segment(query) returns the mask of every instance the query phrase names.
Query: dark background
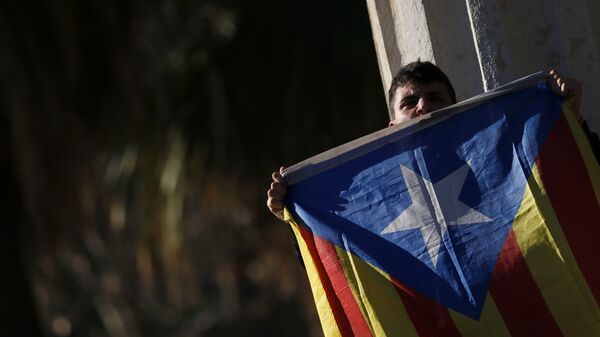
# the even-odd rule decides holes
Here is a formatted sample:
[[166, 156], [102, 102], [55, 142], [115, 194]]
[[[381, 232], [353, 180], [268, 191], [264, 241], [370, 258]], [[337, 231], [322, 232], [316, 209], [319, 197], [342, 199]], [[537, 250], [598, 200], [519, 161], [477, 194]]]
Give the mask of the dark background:
[[265, 203], [271, 172], [381, 128], [388, 122], [365, 1], [299, 1], [235, 0], [165, 1], [105, 0], [9, 1], [0, 3], [0, 135], [3, 231], [0, 241], [1, 290], [0, 336], [317, 336], [322, 335], [306, 277], [291, 248], [291, 231], [268, 212]]

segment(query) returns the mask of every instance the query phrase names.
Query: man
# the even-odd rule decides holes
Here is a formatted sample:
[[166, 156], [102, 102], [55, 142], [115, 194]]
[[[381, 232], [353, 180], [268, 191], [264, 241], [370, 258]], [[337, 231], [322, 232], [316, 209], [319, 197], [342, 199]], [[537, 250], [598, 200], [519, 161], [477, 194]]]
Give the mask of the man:
[[[389, 126], [393, 126], [416, 117], [432, 112], [456, 103], [456, 97], [453, 86], [447, 76], [436, 66], [429, 62], [423, 62], [419, 60], [403, 66], [393, 79], [388, 94], [390, 119]], [[600, 142], [597, 135], [591, 134], [585, 123], [579, 115], [582, 88], [577, 80], [562, 75], [552, 69], [548, 76], [549, 83], [554, 91], [566, 98], [571, 105], [589, 138], [597, 158], [600, 147]], [[281, 175], [285, 167], [281, 167], [279, 171], [272, 174], [272, 182], [268, 191], [267, 208], [277, 217], [283, 221], [283, 214], [284, 200], [287, 193], [287, 183]]]

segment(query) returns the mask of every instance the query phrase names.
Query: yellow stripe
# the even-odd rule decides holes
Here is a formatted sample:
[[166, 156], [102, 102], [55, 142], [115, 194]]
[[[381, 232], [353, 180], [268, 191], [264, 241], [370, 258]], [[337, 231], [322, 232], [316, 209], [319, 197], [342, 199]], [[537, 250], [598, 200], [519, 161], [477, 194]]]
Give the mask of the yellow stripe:
[[317, 270], [311, 255], [297, 225], [286, 208], [284, 211], [284, 217], [291, 227], [297, 240], [304, 263], [311, 287], [318, 314], [323, 330], [325, 337], [341, 337], [341, 333], [339, 329], [328, 301]]
[[352, 254], [339, 247], [335, 246], [337, 255], [349, 286], [353, 294], [353, 296], [360, 310], [362, 315], [365, 319], [373, 336], [377, 335], [374, 330], [373, 324], [368, 313], [369, 309], [367, 307], [369, 304], [368, 298], [362, 291], [360, 284], [360, 280], [363, 275], [358, 274], [352, 264]]
[[532, 176], [528, 180], [522, 203], [513, 225], [513, 230], [522, 253], [530, 271], [560, 329], [565, 336], [600, 336], [600, 310], [578, 267], [542, 184], [537, 167], [534, 164]]
[[562, 106], [565, 116], [579, 149], [586, 167], [587, 168], [596, 197], [597, 202], [600, 203], [600, 168], [592, 150], [588, 140], [574, 113], [572, 111], [569, 104], [566, 101]]
[[502, 318], [501, 315], [494, 302], [492, 296], [488, 293], [482, 312], [480, 320], [476, 321], [453, 310], [449, 310], [452, 319], [463, 337], [477, 337], [481, 336], [500, 337], [510, 337], [511, 335]]
[[400, 297], [395, 288], [389, 281], [387, 274], [354, 255], [341, 248], [337, 248], [339, 258], [344, 268], [344, 272], [352, 290], [354, 296], [364, 316], [368, 323], [373, 335], [378, 337], [389, 336], [396, 336], [419, 337], [407, 313]]

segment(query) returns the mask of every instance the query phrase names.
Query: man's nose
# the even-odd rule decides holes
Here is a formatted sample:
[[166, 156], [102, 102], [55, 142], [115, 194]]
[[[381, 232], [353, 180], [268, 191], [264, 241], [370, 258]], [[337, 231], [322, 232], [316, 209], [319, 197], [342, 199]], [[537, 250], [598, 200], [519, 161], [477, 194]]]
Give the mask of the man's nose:
[[417, 105], [417, 112], [419, 115], [426, 114], [430, 112], [431, 112], [431, 107], [427, 99], [423, 98], [420, 98]]

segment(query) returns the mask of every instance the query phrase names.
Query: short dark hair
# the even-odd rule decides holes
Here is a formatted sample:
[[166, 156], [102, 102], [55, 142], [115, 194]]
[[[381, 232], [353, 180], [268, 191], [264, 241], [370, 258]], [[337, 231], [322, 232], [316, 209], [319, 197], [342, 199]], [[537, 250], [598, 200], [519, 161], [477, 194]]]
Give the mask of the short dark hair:
[[407, 64], [400, 69], [392, 81], [388, 93], [389, 110], [391, 119], [394, 119], [393, 103], [394, 97], [398, 88], [404, 86], [409, 83], [423, 84], [427, 85], [434, 81], [440, 82], [446, 85], [451, 97], [452, 104], [456, 103], [456, 95], [453, 87], [448, 77], [439, 67], [428, 61], [424, 61], [418, 60]]

